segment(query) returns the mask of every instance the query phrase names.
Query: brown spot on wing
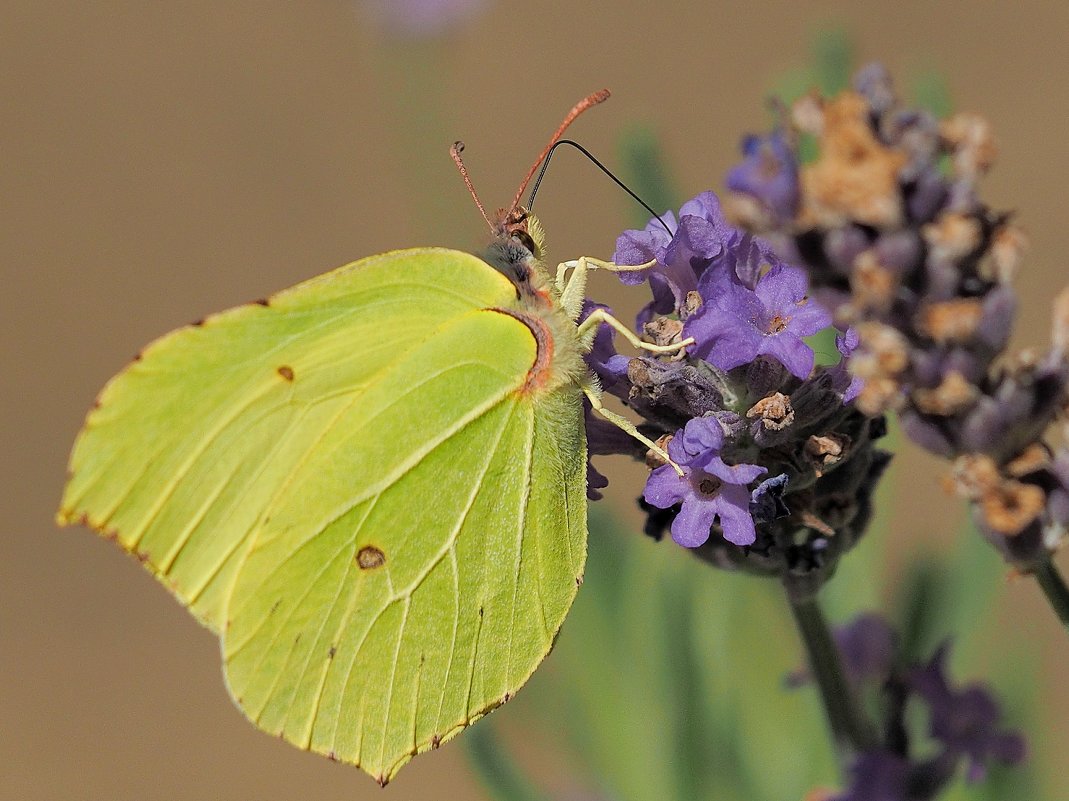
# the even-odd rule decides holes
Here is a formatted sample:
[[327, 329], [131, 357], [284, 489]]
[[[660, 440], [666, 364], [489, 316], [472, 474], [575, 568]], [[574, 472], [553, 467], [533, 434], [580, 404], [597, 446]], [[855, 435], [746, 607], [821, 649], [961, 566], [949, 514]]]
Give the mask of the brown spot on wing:
[[356, 556], [356, 561], [361, 570], [368, 570], [377, 568], [385, 564], [386, 560], [385, 552], [373, 545], [366, 545], [359, 550]]
[[277, 368], [277, 372], [282, 378], [288, 382], [294, 381], [295, 374], [293, 368], [287, 365], [282, 365]]

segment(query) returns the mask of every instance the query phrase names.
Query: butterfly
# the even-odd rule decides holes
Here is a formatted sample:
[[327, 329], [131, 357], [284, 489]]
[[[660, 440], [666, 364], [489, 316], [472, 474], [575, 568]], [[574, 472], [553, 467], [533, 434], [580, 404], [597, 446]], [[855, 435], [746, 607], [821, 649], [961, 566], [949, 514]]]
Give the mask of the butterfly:
[[[385, 785], [414, 754], [437, 747], [515, 694], [549, 652], [582, 581], [586, 550], [586, 449], [583, 400], [659, 452], [629, 421], [603, 408], [598, 383], [582, 359], [600, 325], [609, 324], [647, 351], [678, 348], [645, 344], [602, 309], [580, 321], [587, 271], [616, 266], [584, 258], [546, 269], [542, 228], [518, 201], [549, 147], [537, 159], [511, 206], [488, 218], [471, 185], [456, 142], [452, 154], [493, 235], [484, 257], [436, 247], [400, 250], [364, 258], [261, 300], [213, 315], [155, 340], [104, 387], [75, 442], [58, 522], [92, 527], [138, 558], [196, 618], [220, 637], [227, 686], [235, 702], [257, 726], [302, 748], [359, 766]], [[553, 136], [551, 146], [581, 112], [609, 97], [603, 90], [576, 104]]]

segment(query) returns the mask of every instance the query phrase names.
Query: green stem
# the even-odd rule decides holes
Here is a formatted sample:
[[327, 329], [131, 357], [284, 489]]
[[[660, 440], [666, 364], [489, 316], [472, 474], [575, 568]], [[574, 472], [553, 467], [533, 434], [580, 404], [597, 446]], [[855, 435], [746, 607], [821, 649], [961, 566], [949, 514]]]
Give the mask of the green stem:
[[491, 797], [499, 801], [547, 801], [515, 761], [505, 745], [501, 742], [500, 733], [489, 721], [481, 721], [464, 733], [462, 739], [467, 747], [467, 753], [472, 766]]
[[845, 674], [839, 652], [815, 595], [797, 597], [788, 591], [788, 596], [797, 626], [808, 656], [811, 671], [816, 681], [840, 757], [873, 749], [877, 740], [873, 726], [861, 711], [857, 698]]
[[1065, 627], [1069, 629], [1069, 590], [1064, 579], [1049, 556], [1035, 568], [1032, 573], [1051, 606]]

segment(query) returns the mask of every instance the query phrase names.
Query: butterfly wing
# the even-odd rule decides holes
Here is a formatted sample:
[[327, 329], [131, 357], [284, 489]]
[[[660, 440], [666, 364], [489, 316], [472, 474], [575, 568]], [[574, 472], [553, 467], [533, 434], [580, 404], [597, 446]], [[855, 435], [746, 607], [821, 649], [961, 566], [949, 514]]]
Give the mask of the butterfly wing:
[[229, 689], [256, 725], [299, 745], [358, 765], [384, 783], [415, 753], [439, 744], [516, 691], [547, 653], [574, 596], [585, 558], [584, 447], [580, 391], [566, 388], [538, 398], [522, 390], [537, 349], [529, 329], [514, 317], [491, 310], [516, 306], [515, 287], [473, 255], [434, 249], [395, 252], [357, 262], [256, 304], [233, 309], [159, 339], [106, 387], [75, 445], [60, 522], [86, 522], [137, 555], [201, 620], [221, 634]]

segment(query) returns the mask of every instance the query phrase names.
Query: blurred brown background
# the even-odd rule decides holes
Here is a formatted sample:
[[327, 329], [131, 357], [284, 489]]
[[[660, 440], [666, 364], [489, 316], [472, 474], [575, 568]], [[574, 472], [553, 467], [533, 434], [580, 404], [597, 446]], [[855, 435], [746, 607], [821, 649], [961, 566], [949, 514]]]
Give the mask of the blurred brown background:
[[[593, 89], [611, 87], [615, 99], [582, 119], [572, 133], [611, 164], [620, 132], [638, 120], [660, 133], [684, 197], [719, 184], [743, 132], [767, 124], [763, 100], [780, 75], [806, 62], [814, 32], [835, 25], [854, 38], [861, 58], [887, 61], [902, 81], [931, 68], [945, 76], [956, 107], [986, 113], [1000, 137], [1002, 156], [986, 185], [991, 204], [1018, 209], [1034, 245], [1019, 286], [1027, 313], [1018, 343], [1045, 342], [1049, 298], [1067, 279], [1069, 177], [1069, 4], [1062, 2], [846, 3], [490, 2], [463, 27], [435, 40], [391, 37], [351, 0], [208, 3], [8, 1], [0, 12], [0, 211], [4, 458], [0, 593], [0, 793], [3, 799], [310, 798], [482, 799], [455, 746], [416, 760], [385, 793], [360, 773], [293, 750], [249, 726], [225, 696], [215, 639], [115, 547], [82, 530], [57, 531], [52, 523], [69, 446], [98, 388], [148, 339], [211, 311], [255, 298], [355, 258], [396, 247], [431, 244], [478, 248], [486, 231], [446, 154], [452, 139], [464, 137], [472, 176], [488, 206], [502, 205], [566, 108]], [[556, 164], [538, 202], [554, 256], [610, 255], [615, 236], [634, 219], [627, 199], [570, 153]], [[910, 451], [896, 461], [894, 525], [906, 549], [932, 548], [959, 526], [960, 510], [936, 485], [941, 466]], [[1005, 586], [996, 622], [1033, 633], [1047, 695], [1069, 660], [1069, 643], [1028, 581]], [[606, 502], [631, 517], [638, 473], [622, 471]], [[1069, 706], [1064, 691], [1043, 707], [1049, 731], [1063, 730]], [[627, 309], [619, 288], [609, 281], [595, 285], [597, 295]], [[1066, 745], [1039, 732], [1038, 759]], [[996, 649], [990, 661], [1014, 660], [1014, 653]]]

